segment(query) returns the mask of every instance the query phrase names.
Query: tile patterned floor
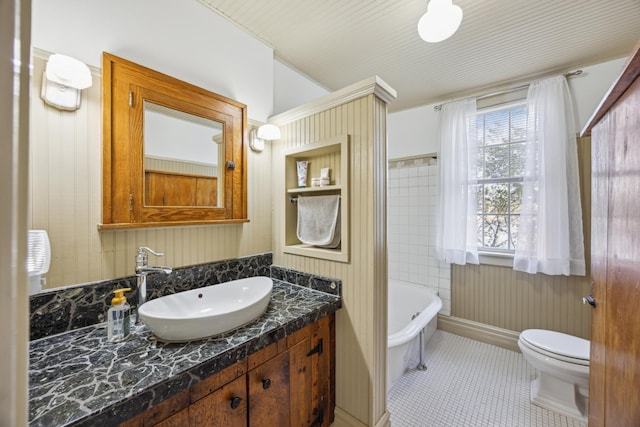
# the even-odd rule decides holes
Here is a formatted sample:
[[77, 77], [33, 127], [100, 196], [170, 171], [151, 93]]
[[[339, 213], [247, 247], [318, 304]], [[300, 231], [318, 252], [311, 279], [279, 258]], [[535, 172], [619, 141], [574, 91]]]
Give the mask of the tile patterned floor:
[[388, 402], [392, 427], [527, 427], [531, 426], [542, 427], [587, 427], [585, 423], [566, 417], [531, 404], [529, 398], [530, 382], [534, 375], [534, 370], [519, 353], [483, 343], [438, 330], [427, 344], [426, 359], [427, 371], [411, 370], [404, 374], [389, 393]]

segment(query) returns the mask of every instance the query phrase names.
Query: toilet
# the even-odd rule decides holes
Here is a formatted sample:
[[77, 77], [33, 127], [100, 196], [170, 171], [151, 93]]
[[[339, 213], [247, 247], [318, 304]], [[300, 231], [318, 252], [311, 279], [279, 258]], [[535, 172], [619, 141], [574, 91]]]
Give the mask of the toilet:
[[536, 377], [531, 384], [531, 402], [546, 409], [587, 422], [588, 412], [588, 394], [589, 372], [590, 342], [584, 339], [558, 332], [538, 329], [529, 329], [524, 331], [519, 335], [518, 345], [524, 357], [536, 370]]

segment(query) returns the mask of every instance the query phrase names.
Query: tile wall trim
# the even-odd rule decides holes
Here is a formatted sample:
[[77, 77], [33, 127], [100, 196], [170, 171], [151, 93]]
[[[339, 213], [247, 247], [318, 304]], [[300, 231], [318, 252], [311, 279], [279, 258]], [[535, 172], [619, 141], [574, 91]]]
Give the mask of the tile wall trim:
[[388, 160], [388, 165], [389, 169], [398, 169], [402, 168], [415, 167], [425, 165], [429, 166], [437, 164], [437, 153], [429, 153], [429, 154], [407, 157], [392, 159]]

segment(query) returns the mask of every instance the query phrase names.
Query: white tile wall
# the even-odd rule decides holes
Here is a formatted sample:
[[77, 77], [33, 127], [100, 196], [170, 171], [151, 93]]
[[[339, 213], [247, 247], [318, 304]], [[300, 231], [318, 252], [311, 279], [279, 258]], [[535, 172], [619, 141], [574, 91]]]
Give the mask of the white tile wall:
[[435, 248], [436, 238], [436, 223], [438, 192], [438, 166], [430, 159], [417, 159], [419, 160], [393, 162], [388, 174], [388, 235], [389, 277], [430, 287], [437, 290], [443, 302], [441, 314], [450, 315], [451, 299], [451, 280], [450, 265], [437, 261]]

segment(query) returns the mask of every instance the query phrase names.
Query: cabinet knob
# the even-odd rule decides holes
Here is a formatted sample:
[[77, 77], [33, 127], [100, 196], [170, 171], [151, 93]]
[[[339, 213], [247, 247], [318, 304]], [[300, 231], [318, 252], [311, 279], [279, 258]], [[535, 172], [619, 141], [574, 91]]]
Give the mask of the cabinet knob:
[[231, 408], [234, 409], [238, 408], [240, 406], [242, 399], [241, 397], [235, 396], [231, 398]]
[[271, 380], [267, 378], [262, 380], [263, 389], [267, 389], [270, 388], [271, 384]]

